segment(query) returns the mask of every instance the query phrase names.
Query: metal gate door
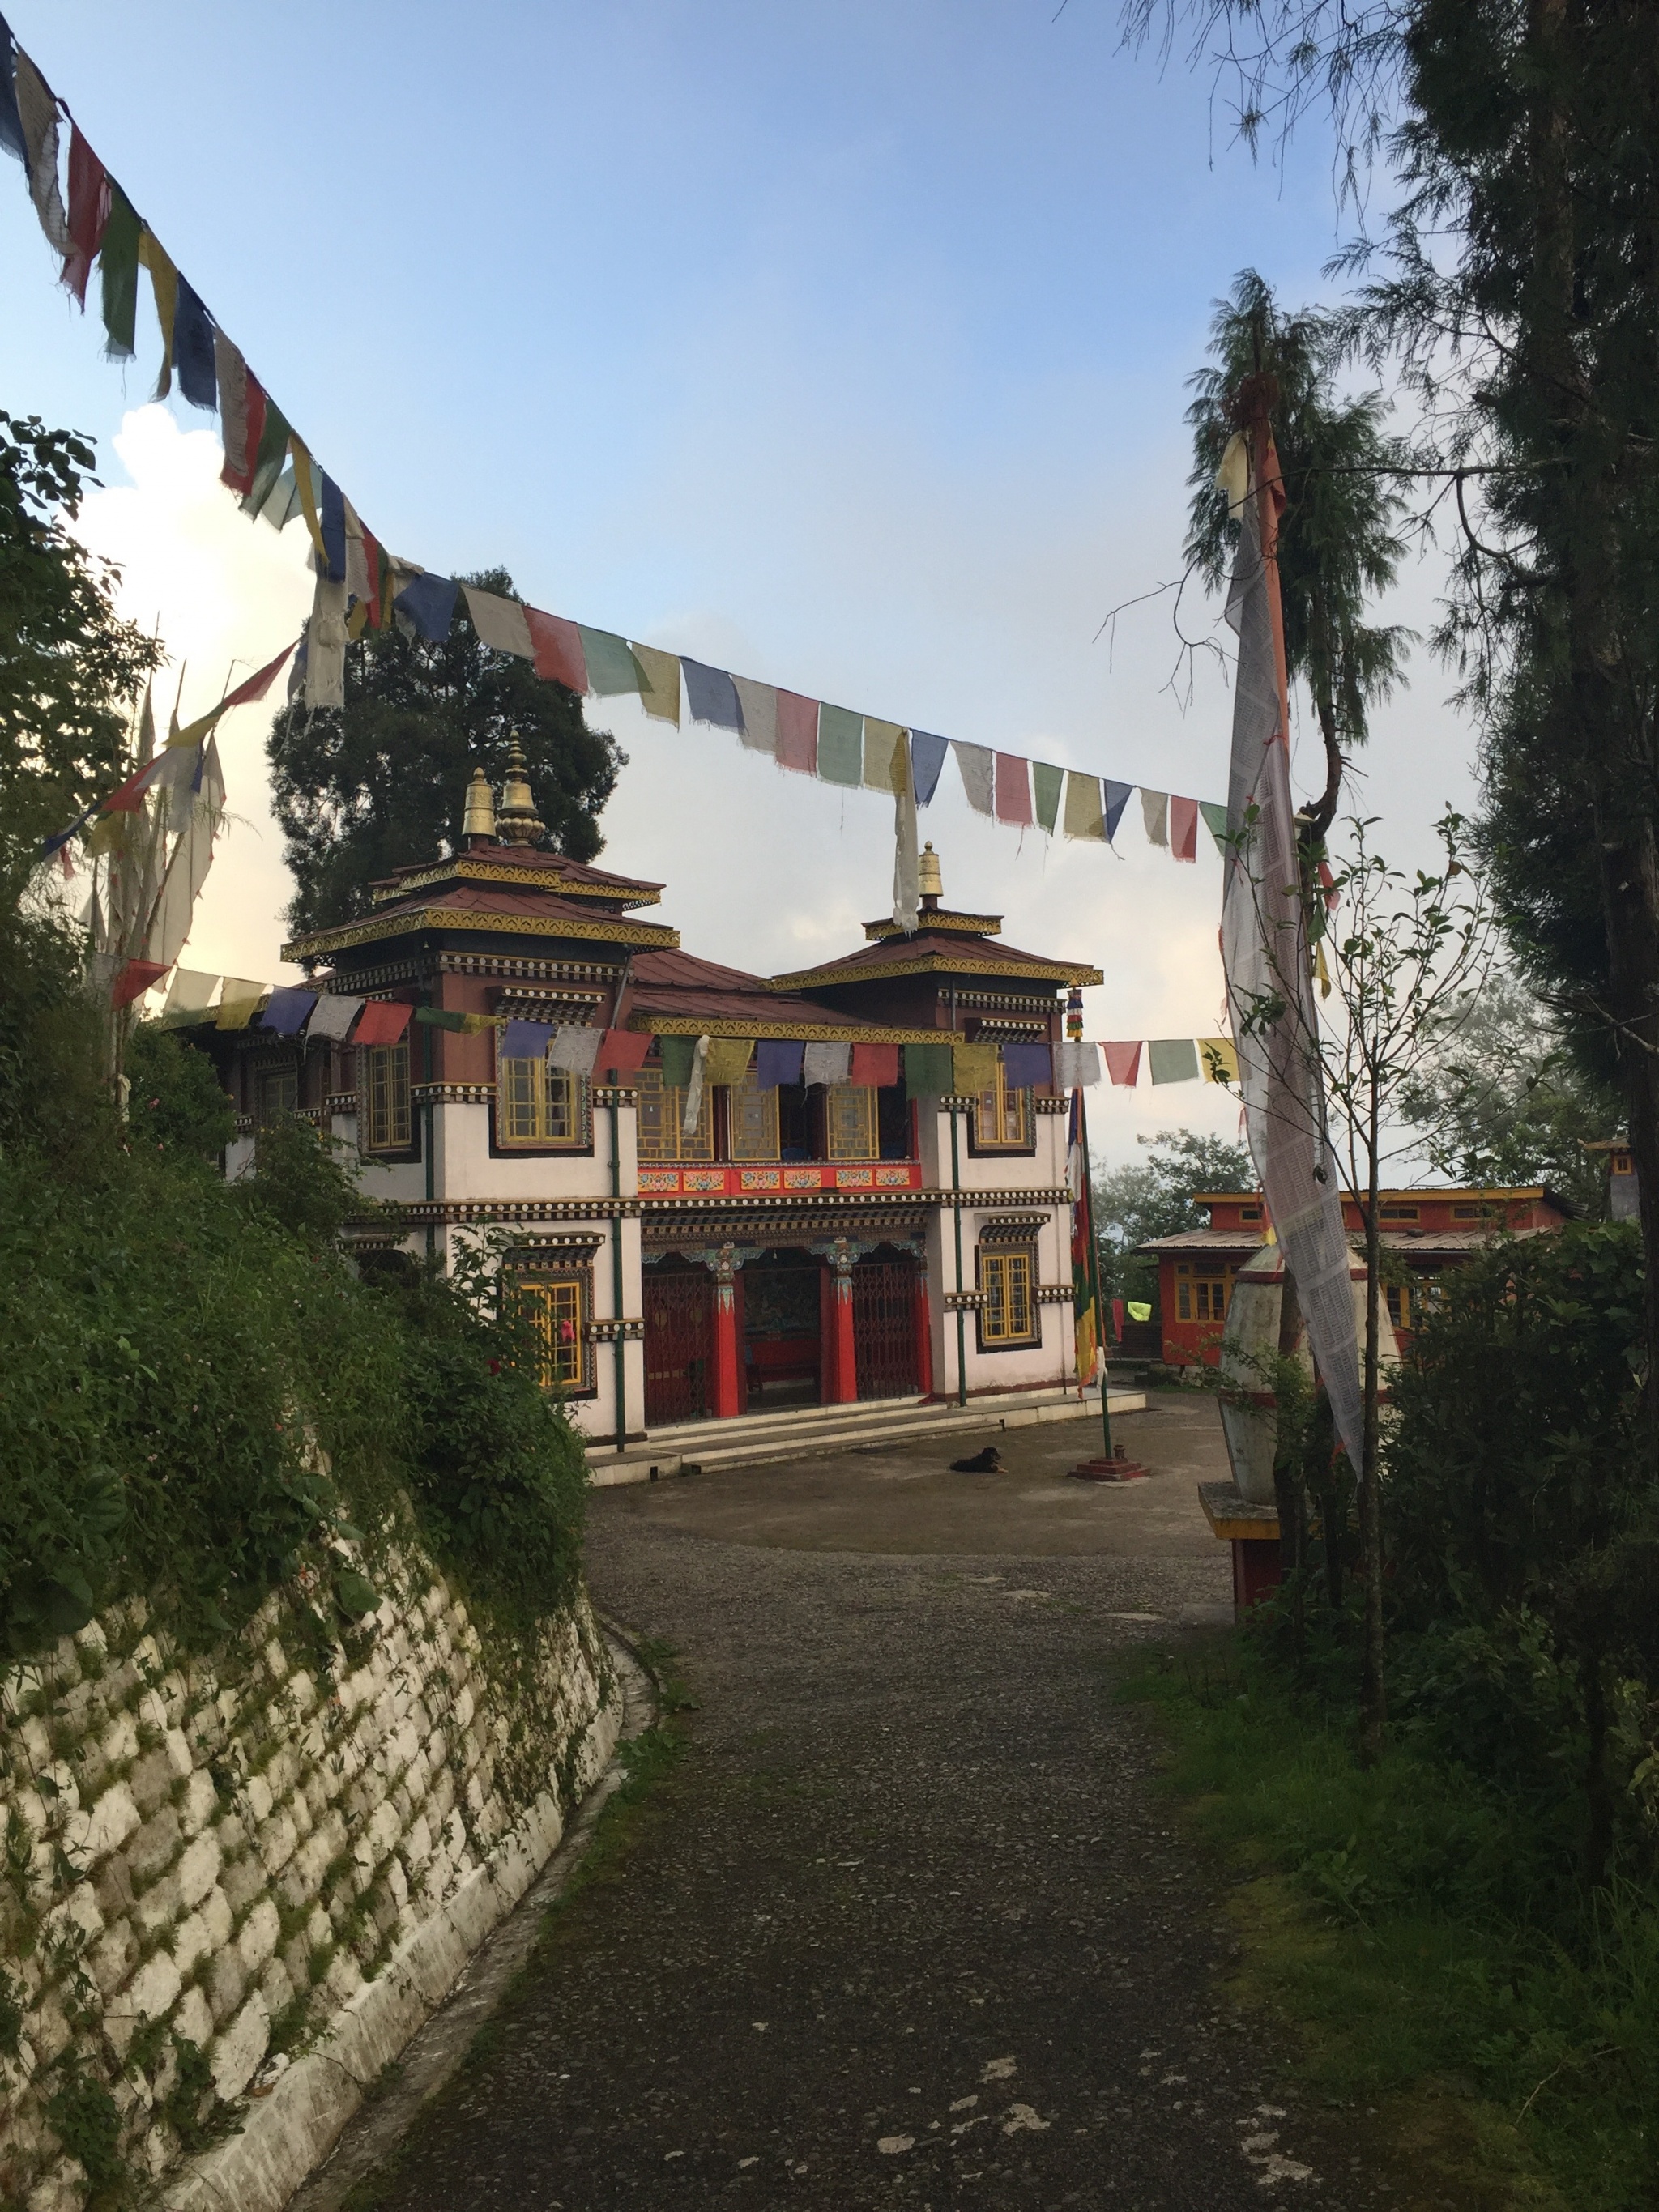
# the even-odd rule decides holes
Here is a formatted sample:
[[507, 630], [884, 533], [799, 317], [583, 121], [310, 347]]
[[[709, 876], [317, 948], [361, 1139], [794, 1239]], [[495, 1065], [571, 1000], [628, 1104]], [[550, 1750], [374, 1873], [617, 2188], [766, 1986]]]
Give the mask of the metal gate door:
[[645, 1418], [648, 1428], [709, 1415], [709, 1372], [712, 1347], [713, 1284], [708, 1270], [700, 1267], [679, 1271], [648, 1267], [643, 1270], [645, 1382]]
[[919, 1389], [916, 1364], [916, 1265], [911, 1261], [859, 1260], [853, 1268], [854, 1332], [859, 1398], [868, 1400], [913, 1395]]

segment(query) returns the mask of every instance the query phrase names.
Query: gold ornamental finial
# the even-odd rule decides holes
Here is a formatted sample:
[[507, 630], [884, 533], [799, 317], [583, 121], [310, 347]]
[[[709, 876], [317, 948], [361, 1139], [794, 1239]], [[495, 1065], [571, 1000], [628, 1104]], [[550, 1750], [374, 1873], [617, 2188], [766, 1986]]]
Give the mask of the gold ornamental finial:
[[527, 775], [527, 764], [521, 747], [515, 737], [511, 748], [496, 823], [497, 836], [502, 844], [533, 846], [540, 842], [546, 826], [537, 817]]
[[942, 877], [939, 860], [930, 841], [925, 844], [918, 862], [918, 886], [921, 907], [927, 910], [937, 910], [943, 895]]
[[494, 842], [496, 829], [494, 793], [482, 767], [475, 767], [466, 792], [462, 827], [463, 842]]

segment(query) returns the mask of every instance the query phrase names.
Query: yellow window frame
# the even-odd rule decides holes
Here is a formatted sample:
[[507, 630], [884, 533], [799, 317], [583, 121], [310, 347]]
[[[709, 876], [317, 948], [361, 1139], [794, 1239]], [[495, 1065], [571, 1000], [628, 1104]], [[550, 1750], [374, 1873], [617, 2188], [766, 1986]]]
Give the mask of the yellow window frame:
[[569, 1071], [550, 1067], [544, 1058], [509, 1058], [497, 1054], [497, 1142], [501, 1146], [580, 1147], [587, 1144], [587, 1079]]
[[591, 1286], [586, 1271], [518, 1276], [514, 1289], [521, 1310], [529, 1319], [535, 1349], [538, 1380], [544, 1389], [577, 1394], [590, 1388], [587, 1329], [591, 1304]]
[[981, 1341], [986, 1348], [1028, 1344], [1038, 1340], [1038, 1310], [1035, 1296], [1035, 1256], [1029, 1248], [1017, 1247], [1004, 1249], [980, 1249], [978, 1255], [979, 1287], [987, 1294], [980, 1312]]
[[660, 1067], [647, 1065], [630, 1079], [638, 1096], [638, 1158], [641, 1162], [713, 1161], [714, 1151], [711, 1087], [704, 1086], [698, 1123], [691, 1137], [684, 1136], [683, 1126], [686, 1091], [663, 1083]]
[[406, 1149], [412, 1144], [412, 1133], [409, 1044], [406, 1040], [392, 1045], [360, 1048], [363, 1150], [371, 1152]]
[[778, 1096], [776, 1086], [760, 1086], [751, 1068], [738, 1085], [729, 1087], [727, 1116], [729, 1158], [733, 1161], [777, 1161], [781, 1156]]
[[878, 1156], [877, 1093], [872, 1086], [849, 1085], [830, 1085], [825, 1095], [826, 1152], [830, 1160], [871, 1160]]
[[994, 1083], [977, 1093], [973, 1111], [975, 1147], [979, 1151], [1031, 1149], [1035, 1144], [1033, 1094], [1030, 1089], [1008, 1086], [1003, 1065], [998, 1060]]

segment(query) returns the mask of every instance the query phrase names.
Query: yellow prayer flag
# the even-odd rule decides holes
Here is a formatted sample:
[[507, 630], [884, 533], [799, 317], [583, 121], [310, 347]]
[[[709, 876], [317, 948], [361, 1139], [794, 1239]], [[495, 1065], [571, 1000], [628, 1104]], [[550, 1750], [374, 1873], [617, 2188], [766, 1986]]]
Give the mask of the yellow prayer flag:
[[329, 564], [321, 532], [313, 457], [299, 434], [291, 433], [289, 442], [302, 513], [319, 563], [319, 574], [328, 574]]
[[747, 1071], [754, 1043], [751, 1038], [710, 1038], [704, 1066], [704, 1084], [712, 1086], [732, 1086], [741, 1083]]
[[629, 641], [632, 653], [642, 676], [640, 698], [647, 714], [679, 726], [681, 713], [680, 671], [678, 655]]
[[1315, 946], [1315, 966], [1316, 977], [1320, 985], [1322, 997], [1328, 999], [1333, 988], [1322, 941], [1318, 941]]
[[995, 1088], [1000, 1054], [995, 1043], [957, 1043], [952, 1049], [952, 1085], [957, 1096], [975, 1096]]
[[227, 976], [223, 980], [216, 1027], [221, 1030], [246, 1029], [264, 1000], [267, 988], [261, 982]]
[[1231, 1039], [1224, 1036], [1214, 1036], [1198, 1040], [1200, 1055], [1205, 1079], [1208, 1082], [1238, 1084], [1240, 1072], [1236, 1048]]
[[1063, 821], [1064, 834], [1069, 837], [1108, 841], [1103, 805], [1101, 780], [1096, 776], [1067, 772]]
[[176, 267], [148, 226], [141, 230], [137, 260], [149, 270], [163, 352], [155, 395], [157, 400], [166, 397], [171, 387], [173, 353], [173, 337], [177, 300], [178, 274]]
[[462, 1034], [477, 1035], [488, 1029], [505, 1026], [507, 1017], [477, 1013], [468, 1013], [462, 1017]]
[[902, 788], [902, 779], [908, 760], [902, 726], [866, 716], [864, 725], [863, 783], [866, 787], [899, 794]]

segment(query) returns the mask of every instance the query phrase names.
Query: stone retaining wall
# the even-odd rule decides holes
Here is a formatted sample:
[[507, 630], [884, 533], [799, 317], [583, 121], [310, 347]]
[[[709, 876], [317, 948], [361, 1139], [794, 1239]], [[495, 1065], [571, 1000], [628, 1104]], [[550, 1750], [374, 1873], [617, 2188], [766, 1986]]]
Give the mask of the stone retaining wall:
[[[63, 2212], [125, 2182], [168, 2176], [173, 2195], [225, 2203], [231, 2178], [240, 2212], [283, 2200], [557, 1842], [567, 1811], [607, 1762], [617, 1730], [613, 1673], [586, 1601], [541, 1633], [528, 1697], [503, 1695], [473, 1620], [428, 1561], [405, 1550], [378, 1579], [397, 1594], [336, 1642], [294, 1601], [271, 1600], [242, 1635], [205, 1659], [186, 1656], [150, 1629], [141, 1605], [117, 1609], [0, 1681], [0, 2203]], [[262, 2100], [292, 2106], [305, 2076], [310, 2140], [272, 2156]], [[343, 2084], [318, 2097], [329, 2067]]]

